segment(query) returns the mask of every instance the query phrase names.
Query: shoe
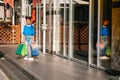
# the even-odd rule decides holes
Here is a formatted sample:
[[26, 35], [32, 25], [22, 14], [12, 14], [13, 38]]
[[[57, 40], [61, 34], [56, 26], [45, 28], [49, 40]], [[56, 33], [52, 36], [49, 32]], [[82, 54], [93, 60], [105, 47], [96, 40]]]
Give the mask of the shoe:
[[0, 58], [1, 60], [5, 60], [5, 58]]
[[106, 56], [103, 56], [99, 58], [105, 60], [106, 59], [110, 59], [110, 58]]
[[24, 56], [24, 60], [28, 60], [28, 59], [27, 55], [25, 58]]
[[32, 57], [28, 58], [29, 61], [33, 61], [34, 59], [35, 58], [30, 58]]

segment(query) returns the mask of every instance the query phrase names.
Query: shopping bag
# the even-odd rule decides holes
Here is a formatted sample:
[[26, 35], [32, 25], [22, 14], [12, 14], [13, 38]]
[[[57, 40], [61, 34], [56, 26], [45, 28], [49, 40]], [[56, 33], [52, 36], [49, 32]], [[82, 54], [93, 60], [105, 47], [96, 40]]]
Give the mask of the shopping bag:
[[37, 45], [33, 44], [30, 46], [31, 50], [31, 56], [39, 56], [40, 54], [40, 47]]
[[24, 44], [22, 49], [21, 56], [26, 56], [27, 54], [27, 52], [26, 45]]
[[110, 58], [111, 54], [111, 47], [109, 42], [106, 47], [106, 56], [109, 56]]
[[99, 47], [100, 49], [104, 49], [106, 45], [103, 43], [99, 43], [101, 44], [96, 43], [96, 47], [100, 46]]
[[27, 51], [26, 46], [25, 44], [19, 44], [16, 50], [16, 54], [22, 56], [23, 56], [27, 55]]
[[23, 44], [19, 44], [16, 50], [16, 54], [19, 55], [21, 55], [23, 46]]

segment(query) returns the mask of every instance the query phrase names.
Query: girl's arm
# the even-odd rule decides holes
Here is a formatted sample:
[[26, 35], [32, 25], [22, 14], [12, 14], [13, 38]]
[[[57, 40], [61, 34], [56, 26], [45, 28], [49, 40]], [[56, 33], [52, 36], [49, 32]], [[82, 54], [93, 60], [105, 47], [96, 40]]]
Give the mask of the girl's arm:
[[107, 36], [107, 42], [110, 42], [110, 36]]
[[23, 31], [22, 42], [23, 44], [25, 41], [25, 31], [24, 33], [25, 29], [25, 27], [24, 25]]
[[100, 44], [104, 43], [102, 41], [102, 36], [100, 36]]

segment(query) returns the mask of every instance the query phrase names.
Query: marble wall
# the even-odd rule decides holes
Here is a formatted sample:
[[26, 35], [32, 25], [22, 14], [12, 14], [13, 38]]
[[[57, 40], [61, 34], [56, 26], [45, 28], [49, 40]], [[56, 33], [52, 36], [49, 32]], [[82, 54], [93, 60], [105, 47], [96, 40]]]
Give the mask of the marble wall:
[[[120, 71], [120, 8], [112, 8], [112, 56], [111, 54], [112, 67], [113, 69], [118, 70]], [[113, 0], [113, 2], [118, 1], [120, 1], [120, 0]]]
[[120, 1], [120, 0], [112, 0], [113, 2]]

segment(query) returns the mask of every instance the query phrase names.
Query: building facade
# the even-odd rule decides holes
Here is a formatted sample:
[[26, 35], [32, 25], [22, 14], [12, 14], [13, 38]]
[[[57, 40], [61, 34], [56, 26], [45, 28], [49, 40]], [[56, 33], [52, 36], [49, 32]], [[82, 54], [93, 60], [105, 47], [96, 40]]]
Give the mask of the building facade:
[[[120, 69], [120, 45], [119, 43], [120, 39], [119, 35], [120, 31], [120, 20], [119, 22], [120, 17], [119, 13], [120, 5], [119, 7], [120, 0], [46, 0], [42, 1], [39, 3], [37, 2], [35, 7], [34, 8], [35, 12], [34, 13], [35, 15], [32, 15], [32, 13], [33, 7], [28, 4], [27, 8], [25, 3], [28, 0], [22, 0], [22, 4], [21, 25], [23, 25], [25, 24], [25, 18], [24, 16], [28, 15], [33, 17], [34, 16], [35, 18], [35, 22], [36, 28], [35, 26], [36, 34], [35, 39], [36, 43], [40, 45], [43, 49], [43, 51], [61, 56], [70, 60], [72, 60], [85, 63], [89, 65], [90, 66], [92, 66], [103, 69], [106, 68], [112, 68], [118, 70]], [[96, 47], [96, 43], [98, 42], [99, 44], [100, 34], [100, 26], [102, 25], [103, 19], [106, 19], [110, 21], [110, 26], [109, 24], [110, 32], [111, 56], [106, 56], [103, 59], [101, 55], [100, 57], [100, 47]], [[21, 33], [22, 31], [23, 27], [21, 26]]]

